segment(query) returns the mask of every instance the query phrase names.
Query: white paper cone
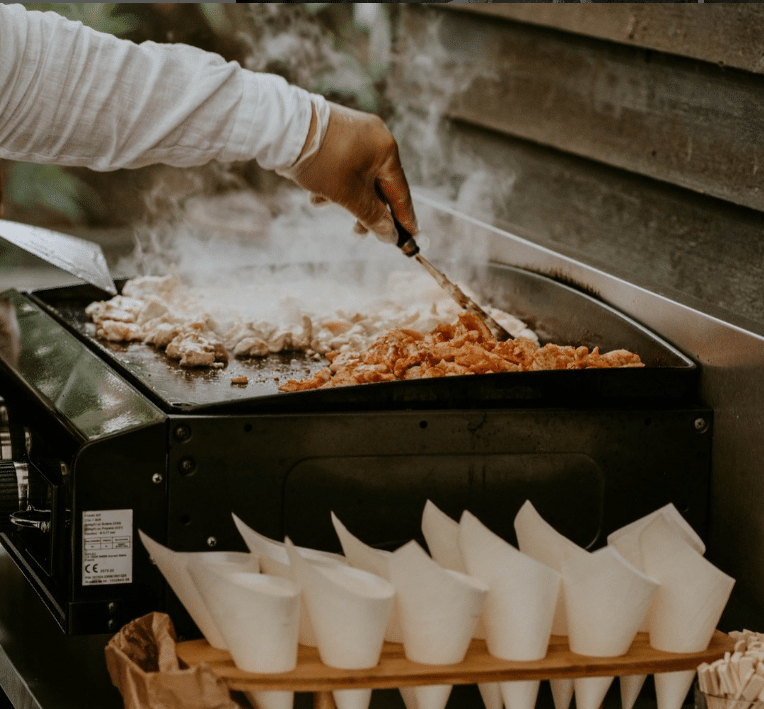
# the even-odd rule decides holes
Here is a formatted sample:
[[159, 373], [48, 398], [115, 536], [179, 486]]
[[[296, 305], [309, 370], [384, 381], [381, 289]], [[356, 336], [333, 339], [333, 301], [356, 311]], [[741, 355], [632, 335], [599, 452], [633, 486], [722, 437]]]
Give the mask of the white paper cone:
[[292, 579], [292, 570], [288, 560], [288, 556], [285, 548], [283, 550], [286, 561], [277, 560], [269, 556], [264, 555], [260, 557], [260, 562], [261, 572], [265, 574], [277, 576], [283, 578]]
[[[300, 602], [300, 630], [298, 640], [299, 644], [311, 647], [317, 647], [317, 642], [303, 595]], [[282, 562], [267, 556], [261, 556], [261, 562], [262, 572], [297, 582], [290, 564]], [[330, 566], [338, 564], [333, 558], [309, 554], [311, 550], [297, 547], [312, 564]], [[286, 548], [281, 549], [286, 557]]]
[[337, 709], [368, 709], [371, 700], [372, 690], [367, 688], [366, 689], [337, 690], [332, 692]]
[[614, 547], [606, 546], [592, 553], [562, 561], [563, 595], [567, 618], [569, 645], [572, 652], [582, 655], [601, 657], [613, 657], [623, 655], [627, 653], [658, 589], [659, 583], [640, 571], [625, 560]]
[[706, 650], [734, 585], [734, 580], [710, 563], [674, 531], [662, 517], [657, 517], [640, 534], [640, 546], [645, 572], [660, 583], [648, 616], [650, 644], [655, 649], [671, 652], [690, 653]]
[[245, 693], [253, 705], [258, 709], [292, 709], [294, 702], [294, 692], [290, 691], [252, 691]]
[[[294, 575], [290, 566], [288, 554], [283, 543], [265, 537], [249, 527], [234, 514], [233, 520], [247, 547], [254, 553], [259, 554], [260, 562], [263, 573], [277, 576], [295, 581]], [[307, 611], [304, 596], [300, 602], [301, 607], [300, 614], [298, 643], [305, 646], [317, 647], [317, 640]], [[347, 564], [346, 560], [340, 555], [301, 547], [297, 547], [302, 556], [317, 564]]]
[[[232, 514], [233, 521], [248, 548], [254, 553], [261, 557], [265, 556], [285, 564], [289, 563], [288, 557], [284, 548], [284, 543], [266, 537], [255, 531], [234, 514]], [[324, 561], [346, 564], [347, 560], [341, 554], [303, 547], [297, 547], [301, 555], [311, 561], [319, 562]]]
[[624, 675], [619, 677], [621, 699], [622, 709], [632, 709], [644, 684], [647, 675]]
[[138, 530], [141, 541], [169, 585], [210, 645], [218, 649], [228, 649], [226, 643], [188, 571], [188, 565], [192, 560], [201, 559], [211, 560], [216, 559], [220, 562], [231, 563], [241, 562], [242, 567], [256, 571], [258, 567], [257, 557], [246, 553], [209, 551], [205, 552], [175, 552], [153, 540], [140, 530]]
[[[658, 583], [627, 562], [614, 547], [608, 546], [584, 557], [571, 558], [562, 562], [563, 592], [567, 617], [569, 644], [572, 651], [582, 655], [605, 657], [621, 656], [628, 651], [657, 591]], [[613, 677], [588, 677], [573, 680], [577, 709], [599, 709], [612, 681]]]
[[188, 564], [197, 563], [202, 563], [215, 569], [221, 572], [239, 572], [260, 573], [260, 561], [257, 555], [249, 552], [215, 551], [208, 552], [192, 552], [188, 559]]
[[378, 663], [395, 593], [391, 584], [383, 579], [367, 572], [342, 565], [330, 566], [315, 566], [302, 557], [288, 539], [286, 545], [291, 564], [300, 583], [317, 640], [320, 658], [325, 665], [341, 669], [363, 669], [373, 667]]
[[561, 678], [550, 680], [550, 686], [555, 709], [568, 709], [572, 699], [574, 691], [573, 679]]
[[[467, 569], [464, 563], [458, 543], [459, 524], [443, 512], [429, 500], [425, 504], [422, 519], [422, 532], [432, 557], [441, 567], [462, 573], [467, 573]], [[473, 637], [485, 640], [485, 626], [481, 615], [476, 626]], [[496, 697], [500, 697], [498, 686], [493, 689], [486, 689], [486, 693]]]
[[[524, 554], [486, 528], [474, 515], [465, 511], [460, 522], [459, 543], [463, 558], [470, 574], [484, 582], [489, 588], [483, 612], [486, 629], [486, 642], [489, 653], [497, 658], [511, 660], [538, 660], [546, 656], [560, 584], [560, 574]], [[506, 692], [502, 691], [506, 705]]]
[[[391, 552], [374, 548], [366, 544], [350, 533], [332, 511], [331, 516], [332, 522], [342, 547], [345, 557], [350, 565], [389, 581], [390, 573], [388, 562]], [[387, 642], [403, 643], [403, 632], [397, 604], [397, 597], [393, 602], [393, 608], [385, 635]]]
[[274, 673], [292, 671], [296, 666], [300, 587], [287, 579], [260, 574], [222, 571], [214, 565], [197, 561], [189, 564], [189, 572], [203, 597], [237, 667], [247, 672]]
[[582, 677], [573, 680], [577, 709], [600, 709], [600, 708], [609, 688], [613, 681], [614, 677]]
[[[310, 647], [317, 647], [317, 642], [305, 601], [304, 594], [301, 593], [300, 605], [298, 644]], [[297, 580], [291, 566], [288, 562], [288, 556], [285, 548], [281, 549], [287, 559], [287, 564], [267, 556], [261, 556], [261, 565], [263, 573], [287, 579], [297, 582]]]
[[[662, 518], [671, 528], [678, 535], [694, 548], [702, 555], [705, 551], [705, 544], [692, 527], [685, 520], [671, 502], [655, 511], [611, 533], [608, 537], [608, 545], [615, 547], [627, 561], [644, 572], [644, 566], [640, 546], [640, 535], [647, 526], [658, 517]], [[647, 617], [639, 627], [639, 632], [648, 632]]]
[[444, 709], [447, 703], [452, 690], [452, 685], [423, 685], [425, 686], [401, 687], [400, 691], [403, 698], [406, 709]]
[[502, 709], [503, 705], [503, 701], [499, 684], [495, 682], [478, 684], [479, 691], [486, 709]]
[[417, 709], [417, 702], [416, 697], [414, 693], [414, 687], [400, 687], [399, 689], [400, 693], [405, 705], [406, 709]]
[[657, 709], [680, 709], [683, 705], [696, 675], [696, 670], [688, 670], [666, 673], [659, 673], [654, 675], [657, 705]]
[[533, 709], [535, 706], [540, 685], [540, 681], [529, 680], [531, 681], [524, 681], [504, 682], [500, 683], [500, 689], [506, 709]]
[[389, 575], [388, 563], [387, 558], [391, 552], [374, 548], [366, 544], [349, 532], [342, 522], [338, 518], [332, 511], [331, 520], [340, 542], [346, 559], [350, 565], [381, 577], [387, 579]]
[[641, 557], [639, 546], [639, 536], [646, 527], [658, 517], [662, 517], [682, 538], [702, 555], [705, 553], [705, 545], [703, 541], [671, 502], [655, 511], [626, 525], [611, 533], [607, 538], [608, 544], [616, 546], [624, 557], [637, 568], [642, 568]]
[[456, 664], [464, 659], [489, 588], [479, 580], [458, 572], [444, 569], [431, 559], [416, 542], [412, 540], [391, 555], [388, 560], [390, 580], [395, 589], [403, 636], [404, 652], [409, 661], [427, 664]]
[[423, 510], [421, 529], [431, 556], [443, 568], [464, 573], [468, 573], [458, 545], [459, 523], [444, 513], [428, 499]]
[[[432, 557], [441, 567], [462, 573], [468, 573], [458, 546], [459, 524], [443, 512], [428, 499], [424, 508], [422, 519], [422, 532]], [[502, 700], [498, 683], [482, 683], [477, 685], [486, 709], [502, 709]], [[482, 613], [476, 624], [473, 634], [473, 638], [486, 639], [485, 627]]]
[[[514, 524], [520, 551], [560, 573], [562, 562], [572, 558], [580, 558], [588, 556], [588, 552], [558, 532], [541, 517], [535, 509], [531, 502], [527, 500], [520, 509], [515, 517]], [[567, 635], [567, 624], [563, 596], [559, 594], [552, 627], [552, 633], [556, 635]]]

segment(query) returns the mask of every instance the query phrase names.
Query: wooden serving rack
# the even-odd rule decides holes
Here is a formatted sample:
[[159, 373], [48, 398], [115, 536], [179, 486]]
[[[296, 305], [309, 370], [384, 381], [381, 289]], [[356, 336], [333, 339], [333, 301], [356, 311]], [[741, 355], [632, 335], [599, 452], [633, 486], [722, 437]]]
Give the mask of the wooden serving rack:
[[314, 693], [314, 708], [325, 709], [333, 706], [331, 690], [370, 688], [377, 689], [434, 684], [469, 684], [504, 681], [650, 674], [695, 669], [703, 662], [711, 662], [734, 650], [734, 640], [717, 629], [705, 651], [694, 653], [668, 653], [650, 648], [647, 633], [638, 633], [627, 655], [616, 657], [595, 657], [579, 655], [570, 651], [566, 636], [552, 636], [546, 658], [536, 661], [508, 661], [495, 658], [488, 654], [485, 641], [473, 640], [462, 663], [449, 665], [429, 665], [412, 662], [405, 658], [402, 644], [384, 642], [379, 664], [373, 668], [358, 670], [342, 670], [323, 665], [316, 648], [299, 646], [297, 667], [289, 672], [274, 674], [257, 674], [237, 669], [228, 651], [212, 648], [206, 640], [195, 640], [177, 643], [177, 654], [181, 661], [190, 667], [204, 663], [226, 682], [230, 689], [244, 691], [283, 690]]

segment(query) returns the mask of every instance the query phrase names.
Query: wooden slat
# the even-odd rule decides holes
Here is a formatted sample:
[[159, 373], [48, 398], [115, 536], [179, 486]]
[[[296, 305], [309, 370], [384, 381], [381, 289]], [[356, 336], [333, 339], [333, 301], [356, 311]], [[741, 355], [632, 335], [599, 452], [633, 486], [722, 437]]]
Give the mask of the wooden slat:
[[279, 674], [254, 674], [237, 669], [228, 652], [213, 648], [204, 640], [186, 641], [177, 645], [178, 657], [190, 667], [204, 662], [234, 690], [270, 690], [319, 691], [367, 687], [376, 688], [390, 688], [431, 684], [468, 684], [509, 680], [528, 680], [564, 677], [607, 676], [639, 674], [695, 669], [703, 662], [712, 662], [734, 647], [733, 639], [717, 630], [704, 652], [686, 654], [661, 652], [650, 648], [646, 633], [639, 633], [627, 655], [615, 658], [600, 658], [577, 655], [569, 650], [566, 637], [552, 636], [547, 657], [540, 661], [512, 662], [496, 659], [489, 655], [484, 641], [473, 640], [464, 662], [454, 665], [424, 665], [406, 660], [401, 644], [385, 643], [379, 665], [365, 670], [340, 670], [323, 665], [315, 648], [299, 646], [297, 669]]
[[[438, 36], [450, 59], [461, 64], [461, 73], [472, 78], [466, 89], [455, 91], [447, 113], [450, 117], [551, 147], [760, 210], [764, 210], [764, 102], [764, 76], [723, 69], [693, 61], [512, 22], [498, 25], [490, 17], [438, 12], [442, 21]], [[406, 43], [423, 42], [430, 28], [431, 14], [412, 8], [407, 15]], [[408, 99], [415, 107], [418, 95], [424, 104], [428, 95], [423, 90]]]
[[450, 10], [458, 10], [533, 24], [611, 41], [669, 53], [757, 73], [764, 73], [764, 53], [761, 48], [764, 35], [764, 7], [758, 4], [640, 4], [636, 3], [596, 4], [501, 3], [487, 4], [452, 4], [443, 6]]

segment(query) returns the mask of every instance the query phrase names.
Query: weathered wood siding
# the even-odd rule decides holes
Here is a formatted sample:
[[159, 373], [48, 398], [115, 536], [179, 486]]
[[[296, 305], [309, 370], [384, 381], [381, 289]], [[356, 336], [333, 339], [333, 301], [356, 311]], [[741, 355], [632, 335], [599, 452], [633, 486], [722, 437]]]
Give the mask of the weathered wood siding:
[[707, 5], [703, 8], [686, 8], [674, 4], [606, 4], [593, 8], [589, 5], [574, 4], [558, 7], [553, 4], [543, 4], [539, 7], [524, 3], [496, 3], [475, 5], [455, 5], [451, 8], [560, 30], [645, 49], [649, 49], [757, 73], [764, 73], [764, 50], [761, 39], [764, 34], [764, 7], [756, 4], [737, 4]]
[[508, 22], [501, 33], [491, 37], [485, 47], [494, 67], [494, 75], [477, 78], [450, 108], [453, 117], [641, 174], [753, 208], [764, 209], [764, 103], [764, 76], [740, 71], [631, 46], [609, 43]]
[[[438, 94], [450, 123], [447, 141], [437, 145], [453, 185], [468, 179], [469, 172], [487, 167], [510, 185], [493, 205], [492, 219], [532, 239], [650, 288], [678, 298], [764, 334], [764, 131], [764, 44], [755, 41], [764, 26], [764, 11], [756, 5], [658, 5], [454, 4], [407, 9], [399, 38], [406, 64], [399, 72], [410, 82], [417, 51], [429, 53], [432, 83], [451, 73], [460, 76], [447, 100]], [[432, 93], [424, 89], [424, 69], [414, 90], [401, 92], [400, 102], [409, 110], [432, 111]], [[417, 166], [414, 154], [429, 149], [421, 140], [408, 146], [404, 156]], [[426, 168], [417, 177], [431, 179]]]

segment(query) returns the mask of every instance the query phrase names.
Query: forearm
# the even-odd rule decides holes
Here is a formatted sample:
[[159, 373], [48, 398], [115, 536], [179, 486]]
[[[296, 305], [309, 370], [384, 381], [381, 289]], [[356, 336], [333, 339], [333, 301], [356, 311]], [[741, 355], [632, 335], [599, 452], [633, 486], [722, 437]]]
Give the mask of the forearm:
[[82, 165], [101, 171], [160, 162], [180, 166], [200, 165], [213, 159], [231, 161], [256, 159], [265, 168], [282, 169], [294, 163], [303, 148], [311, 119], [311, 95], [275, 76], [250, 72], [217, 56], [185, 45], [136, 44], [91, 30], [50, 13], [27, 12], [20, 6], [0, 6], [0, 157], [65, 165]]

